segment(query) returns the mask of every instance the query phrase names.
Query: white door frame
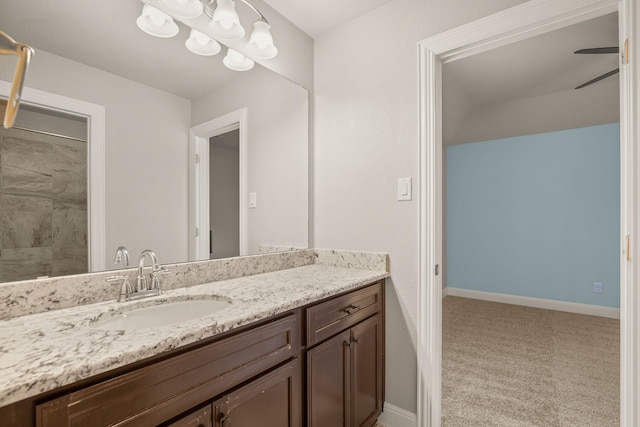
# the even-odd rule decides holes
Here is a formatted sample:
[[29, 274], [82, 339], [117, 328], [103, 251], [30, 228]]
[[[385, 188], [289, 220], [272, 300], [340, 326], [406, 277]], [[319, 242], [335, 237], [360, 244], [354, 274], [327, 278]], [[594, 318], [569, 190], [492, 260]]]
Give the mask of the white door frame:
[[[105, 223], [105, 106], [31, 88], [24, 87], [21, 98], [21, 103], [36, 106], [44, 109], [60, 111], [87, 119], [88, 131], [87, 139], [88, 149], [88, 196], [87, 200], [88, 218], [88, 259], [90, 272], [105, 271], [106, 236]], [[12, 85], [8, 82], [0, 80], [0, 96], [7, 98]]]
[[209, 162], [209, 142], [210, 138], [239, 128], [239, 213], [240, 217], [239, 226], [239, 246], [240, 256], [248, 255], [247, 230], [248, 225], [247, 198], [247, 182], [248, 178], [247, 161], [248, 152], [247, 147], [248, 112], [247, 108], [242, 108], [191, 128], [190, 132], [189, 157], [190, 180], [189, 227], [189, 261], [209, 260], [208, 232], [210, 223]]
[[639, 224], [640, 198], [637, 194], [640, 151], [635, 149], [634, 142], [638, 140], [638, 66], [636, 41], [640, 41], [637, 32], [640, 11], [635, 9], [634, 0], [531, 0], [517, 6], [419, 42], [419, 124], [420, 164], [419, 271], [418, 341], [417, 347], [418, 359], [418, 426], [441, 426], [442, 289], [441, 276], [435, 274], [436, 266], [442, 263], [442, 64], [606, 14], [618, 11], [620, 47], [629, 38], [629, 64], [620, 67], [621, 183], [621, 426], [640, 426], [640, 291], [633, 286], [639, 282], [638, 256], [626, 259], [625, 236], [632, 236], [630, 254], [638, 254], [640, 249], [635, 232]]

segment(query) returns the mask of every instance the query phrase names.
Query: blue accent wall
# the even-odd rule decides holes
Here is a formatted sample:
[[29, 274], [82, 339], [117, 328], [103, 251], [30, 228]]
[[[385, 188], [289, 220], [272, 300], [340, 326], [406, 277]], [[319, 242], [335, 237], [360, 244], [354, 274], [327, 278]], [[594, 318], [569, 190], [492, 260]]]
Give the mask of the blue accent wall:
[[[458, 288], [612, 307], [619, 307], [620, 293], [620, 176], [619, 123], [452, 146], [446, 149], [446, 274], [448, 286]], [[599, 294], [593, 292], [593, 282], [602, 282], [603, 292]]]

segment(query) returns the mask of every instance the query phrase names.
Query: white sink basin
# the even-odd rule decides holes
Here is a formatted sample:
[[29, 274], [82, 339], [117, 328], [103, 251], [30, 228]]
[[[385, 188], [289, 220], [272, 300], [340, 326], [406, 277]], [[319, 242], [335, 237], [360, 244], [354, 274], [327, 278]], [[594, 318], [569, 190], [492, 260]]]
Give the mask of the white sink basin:
[[212, 315], [230, 306], [229, 300], [207, 298], [209, 299], [181, 300], [165, 300], [141, 302], [142, 307], [138, 305], [122, 310], [106, 313], [91, 321], [90, 325], [95, 328], [110, 330], [136, 330], [176, 324]]

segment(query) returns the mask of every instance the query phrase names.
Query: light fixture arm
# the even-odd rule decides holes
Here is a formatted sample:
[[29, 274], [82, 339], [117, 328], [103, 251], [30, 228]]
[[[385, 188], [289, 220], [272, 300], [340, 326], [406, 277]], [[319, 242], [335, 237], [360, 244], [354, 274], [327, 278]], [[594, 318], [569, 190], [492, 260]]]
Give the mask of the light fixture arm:
[[9, 98], [7, 102], [3, 125], [6, 128], [12, 128], [19, 105], [25, 77], [28, 65], [34, 52], [32, 48], [24, 44], [17, 42], [6, 34], [0, 31], [0, 54], [5, 55], [14, 55], [19, 57], [15, 72]]
[[[204, 8], [204, 12], [209, 18], [213, 18], [213, 11], [214, 13], [213, 5], [216, 0], [200, 0], [203, 4]], [[238, 0], [240, 1], [249, 7], [252, 11], [258, 15], [260, 20], [266, 23], [270, 26], [269, 22], [263, 14], [253, 5], [249, 1], [245, 0]]]

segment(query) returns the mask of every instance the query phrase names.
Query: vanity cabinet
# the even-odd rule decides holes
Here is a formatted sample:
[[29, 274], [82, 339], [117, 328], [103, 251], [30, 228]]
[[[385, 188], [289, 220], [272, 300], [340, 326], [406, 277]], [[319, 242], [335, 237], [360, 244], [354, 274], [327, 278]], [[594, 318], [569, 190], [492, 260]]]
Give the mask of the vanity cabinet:
[[384, 396], [384, 287], [382, 281], [295, 309], [287, 313], [180, 348], [15, 403], [0, 409], [0, 424], [10, 426], [29, 426], [46, 427], [79, 426], [244, 427], [372, 427], [381, 413]]
[[229, 337], [210, 344], [79, 390], [36, 406], [36, 426], [41, 427], [118, 425], [123, 426], [148, 426], [161, 424], [178, 414], [184, 413], [269, 370], [299, 355], [299, 315], [295, 313], [286, 317]]
[[384, 386], [383, 381], [384, 375], [383, 288], [381, 282], [367, 288], [344, 295], [306, 309], [307, 328], [307, 426], [312, 427], [336, 426], [353, 427], [372, 427], [382, 411]]

